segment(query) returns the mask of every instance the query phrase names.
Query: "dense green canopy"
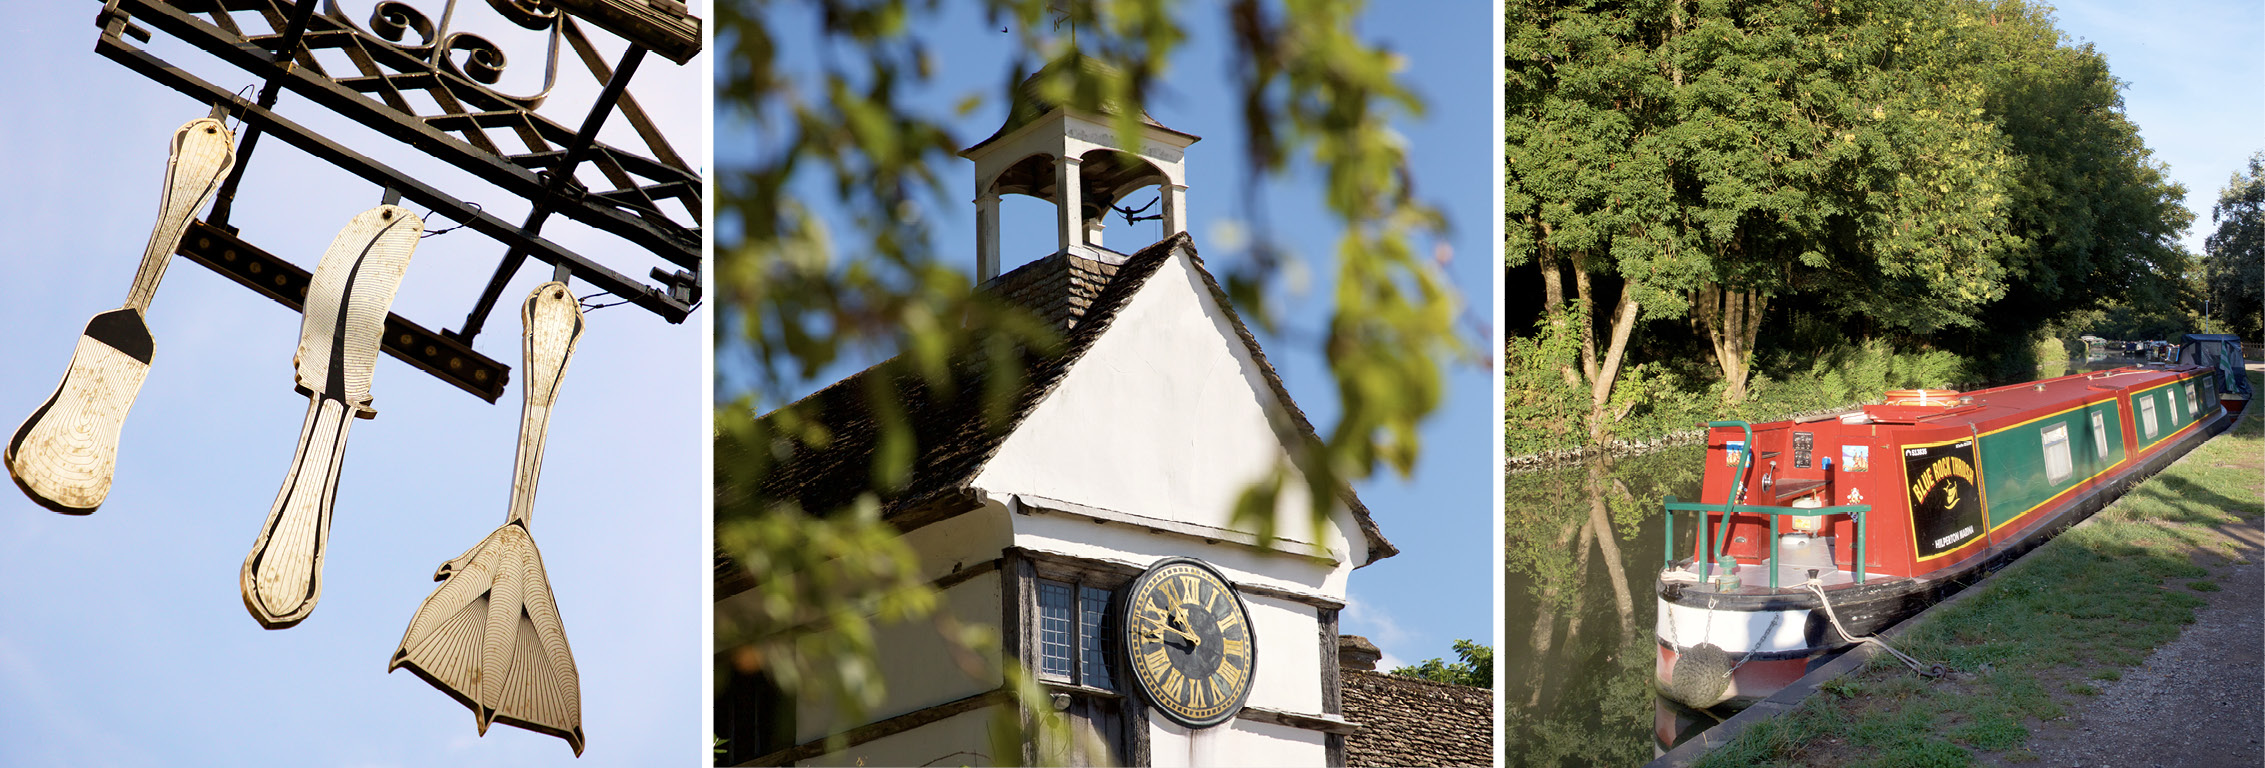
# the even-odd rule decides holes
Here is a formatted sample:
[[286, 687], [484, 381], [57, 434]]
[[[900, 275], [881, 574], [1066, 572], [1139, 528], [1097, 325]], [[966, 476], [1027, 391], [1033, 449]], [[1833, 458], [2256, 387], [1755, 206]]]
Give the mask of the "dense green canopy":
[[2209, 317], [2224, 322], [2228, 331], [2254, 341], [2265, 328], [2265, 312], [2260, 311], [2265, 302], [2265, 151], [2252, 155], [2244, 171], [2236, 173], [2221, 194], [2211, 216], [2219, 228], [2206, 240], [2205, 272], [2210, 305]]
[[[1872, 339], [1963, 354], [1973, 380], [2012, 375], [2003, 360], [2025, 360], [2039, 332], [2115, 301], [2151, 306], [2182, 301], [2189, 259], [2174, 239], [2188, 224], [2181, 187], [2168, 181], [2121, 110], [2120, 86], [2096, 50], [2066, 43], [2043, 6], [1979, 0], [1628, 0], [1563, 4], [1512, 0], [1505, 9], [1505, 241], [1512, 334], [1537, 321], [1532, 338], [1564, 335], [1565, 355], [1512, 351], [1512, 365], [1547, 371], [1585, 398], [1589, 442], [1600, 442], [1648, 401], [1680, 392], [1715, 392], [1729, 409], [1746, 402], [1760, 360], [1805, 364]], [[1528, 392], [1513, 401], [1563, 400]]]

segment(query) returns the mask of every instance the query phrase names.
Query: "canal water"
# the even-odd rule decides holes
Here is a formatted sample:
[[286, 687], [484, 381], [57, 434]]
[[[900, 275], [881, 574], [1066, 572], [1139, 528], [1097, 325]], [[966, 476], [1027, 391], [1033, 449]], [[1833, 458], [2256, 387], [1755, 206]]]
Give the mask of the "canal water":
[[[1505, 653], [1497, 654], [1504, 671], [1505, 765], [1540, 767], [1638, 766], [1655, 756], [1654, 629], [1657, 603], [1651, 590], [1667, 549], [1661, 499], [1670, 494], [1689, 500], [1698, 498], [1705, 447], [1694, 443], [1638, 456], [1593, 459], [1580, 465], [1508, 474], [1505, 479]], [[2098, 359], [2040, 365], [2036, 379], [2116, 367], [2135, 360]], [[1678, 521], [1676, 551], [1689, 551], [1693, 530], [1689, 515]], [[1678, 726], [1681, 740], [1695, 736], [1703, 727]], [[1679, 709], [1686, 718], [1706, 716]]]
[[[1507, 766], [1634, 766], [1650, 760], [1654, 752], [1654, 580], [1667, 549], [1660, 501], [1665, 494], [1690, 499], [1698, 495], [1704, 447], [1694, 444], [1631, 457], [1594, 459], [1582, 465], [1506, 476], [1506, 595], [1504, 663]], [[1691, 535], [1688, 524], [1677, 535], [1687, 541]]]

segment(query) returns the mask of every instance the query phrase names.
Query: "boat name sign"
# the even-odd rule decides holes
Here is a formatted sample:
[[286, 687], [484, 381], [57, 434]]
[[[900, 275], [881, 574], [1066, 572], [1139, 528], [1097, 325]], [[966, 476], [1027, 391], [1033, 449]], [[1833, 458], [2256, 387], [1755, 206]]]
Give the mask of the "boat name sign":
[[1904, 452], [1906, 476], [1911, 479], [1909, 487], [1915, 541], [1919, 557], [1926, 558], [1948, 552], [1974, 535], [1984, 524], [1977, 476], [1974, 466], [1974, 440], [1968, 439], [1949, 444], [1908, 448]]

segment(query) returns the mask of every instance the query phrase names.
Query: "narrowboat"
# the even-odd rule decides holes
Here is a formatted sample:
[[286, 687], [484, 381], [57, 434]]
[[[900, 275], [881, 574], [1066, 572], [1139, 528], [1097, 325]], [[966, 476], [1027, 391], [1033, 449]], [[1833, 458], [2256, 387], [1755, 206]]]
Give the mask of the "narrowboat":
[[[2233, 412], [2220, 396], [2247, 391], [2237, 350], [2230, 364], [2146, 364], [1974, 391], [1904, 390], [1854, 411], [1771, 423], [1711, 422], [1700, 501], [1694, 504], [1667, 497], [1667, 557], [1657, 583], [1657, 679], [1660, 696], [1691, 708], [1741, 709], [1792, 683], [1834, 651], [1898, 623], [2065, 530], [2233, 422]], [[1696, 534], [1678, 551], [1676, 527]]]

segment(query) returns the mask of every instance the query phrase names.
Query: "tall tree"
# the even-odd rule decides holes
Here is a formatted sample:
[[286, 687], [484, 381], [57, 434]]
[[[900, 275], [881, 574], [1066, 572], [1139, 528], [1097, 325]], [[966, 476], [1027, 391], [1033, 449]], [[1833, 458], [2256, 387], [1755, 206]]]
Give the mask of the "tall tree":
[[2213, 208], [2212, 218], [2217, 228], [2206, 240], [2205, 278], [2210, 299], [2209, 315], [2227, 323], [2233, 333], [2258, 340], [2265, 327], [2265, 283], [2265, 151], [2251, 155], [2245, 171], [2234, 174]]
[[1731, 405], [1745, 399], [1759, 328], [1773, 296], [1791, 290], [1850, 290], [1857, 305], [1901, 307], [1888, 315], [1923, 330], [1966, 321], [2004, 290], [1996, 259], [2006, 151], [1978, 110], [1980, 91], [1933, 66], [1946, 21], [1925, 0], [1836, 3], [1636, 1], [1565, 6], [1519, 1], [1506, 6], [1506, 255], [1513, 266], [1533, 262], [1542, 274], [1545, 317], [1554, 326], [1585, 315], [1579, 369], [1564, 366], [1567, 382], [1588, 388], [1590, 439], [1598, 442], [1631, 402], [1614, 398], [1629, 338], [1644, 320], [1688, 317], [1708, 340]]
[[1565, 382], [1586, 394], [1585, 434], [1591, 444], [1606, 440], [1612, 419], [1609, 409], [1630, 337], [1640, 320], [1681, 314], [1682, 296], [1700, 277], [1695, 263], [1658, 245], [1663, 233], [1640, 213], [1668, 205], [1664, 157], [1632, 149], [1660, 131], [1670, 106], [1671, 82], [1654, 56], [1665, 26], [1642, 20], [1663, 6], [1655, 1], [1568, 9], [1541, 2], [1505, 3], [1505, 257], [1511, 267], [1531, 262], [1540, 267], [1546, 320], [1554, 328], [1576, 323], [1577, 356], [1558, 363]]
[[[2007, 348], [2023, 348], [2032, 333], [2062, 317], [2119, 302], [2144, 311], [2173, 314], [2186, 299], [2190, 256], [2176, 241], [2192, 220], [2182, 203], [2186, 190], [2169, 180], [2123, 112], [2121, 85], [2092, 45], [2071, 45], [2053, 24], [2050, 8], [2017, 0], [1961, 0], [1951, 5], [1948, 37], [1941, 53], [1947, 68], [1984, 88], [1983, 113], [2003, 134], [2016, 161], [2007, 183], [2009, 245], [2002, 260], [2007, 273], [2007, 290], [1968, 335], [1967, 347], [1978, 352], [2014, 340]], [[2026, 362], [2017, 361], [2000, 374], [2026, 373]]]

